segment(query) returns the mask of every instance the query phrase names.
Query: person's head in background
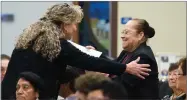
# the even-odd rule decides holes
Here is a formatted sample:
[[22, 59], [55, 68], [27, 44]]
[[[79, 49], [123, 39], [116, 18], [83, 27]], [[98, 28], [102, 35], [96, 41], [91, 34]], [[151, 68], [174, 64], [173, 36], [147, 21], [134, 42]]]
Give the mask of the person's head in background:
[[88, 92], [87, 100], [123, 100], [128, 99], [128, 95], [124, 87], [123, 86], [123, 85], [113, 81], [110, 81], [106, 80], [108, 81], [104, 81], [100, 83], [94, 84], [93, 85], [89, 87], [89, 94]]
[[9, 56], [5, 54], [1, 54], [1, 81], [2, 81], [6, 73], [6, 72], [8, 65], [8, 64], [10, 60], [10, 56]]
[[172, 63], [169, 68], [168, 73], [168, 83], [170, 88], [172, 89], [173, 93], [171, 97], [169, 98], [175, 99], [179, 97], [180, 97], [180, 95], [184, 92], [180, 90], [182, 89], [178, 89], [177, 86], [177, 80], [178, 68], [178, 64], [176, 63]]
[[103, 81], [108, 80], [109, 80], [111, 79], [101, 74], [95, 73], [89, 72], [91, 73], [87, 73], [83, 75], [82, 75], [76, 79], [75, 83], [75, 87], [76, 91], [77, 100], [86, 100], [88, 92], [89, 92], [89, 86], [93, 85], [94, 84], [98, 84]]
[[31, 45], [33, 45], [33, 50], [36, 52], [40, 52], [44, 58], [48, 58], [50, 61], [58, 56], [61, 50], [60, 41], [62, 39], [70, 39], [72, 38], [72, 34], [76, 32], [77, 30], [77, 24], [80, 23], [83, 17], [83, 12], [80, 6], [76, 5], [70, 5], [66, 3], [61, 3], [63, 4], [56, 4], [49, 8], [45, 14], [40, 19], [40, 20], [31, 25], [23, 31], [18, 40], [16, 46], [17, 49], [21, 48], [25, 49], [29, 47]]
[[35, 100], [39, 98], [40, 94], [41, 90], [42, 92], [44, 88], [44, 83], [42, 79], [37, 75], [31, 72], [22, 72], [19, 77], [19, 79], [16, 86], [16, 100]]
[[125, 51], [131, 52], [135, 50], [140, 44], [144, 43], [149, 39], [147, 38], [151, 38], [155, 35], [155, 31], [154, 28], [152, 28], [146, 20], [142, 19], [133, 19], [129, 21], [125, 24], [125, 25], [124, 29], [123, 29], [121, 37], [122, 39], [122, 46]]
[[168, 83], [170, 87], [170, 88], [175, 89], [176, 89], [177, 73], [178, 73], [178, 65], [176, 63], [172, 63], [169, 68], [168, 71]]
[[66, 69], [65, 75], [63, 76], [65, 76], [62, 83], [64, 84], [61, 84], [61, 89], [60, 87], [59, 95], [63, 97], [64, 98], [68, 98], [66, 97], [73, 96], [75, 94], [76, 90], [74, 86], [75, 82], [75, 79], [81, 75], [82, 73], [83, 75], [83, 71], [80, 69], [74, 67], [68, 66]]
[[97, 72], [91, 71], [87, 71], [87, 70], [84, 72], [89, 73], [94, 73], [101, 74], [107, 77], [110, 75], [106, 73]]
[[186, 61], [186, 56], [185, 58], [181, 58], [178, 63], [179, 67], [178, 66], [178, 71], [177, 84], [177, 88], [180, 89], [185, 93], [187, 92], [186, 89], [187, 87], [186, 80], [187, 82], [186, 77], [187, 79], [186, 70], [186, 65], [187, 67], [186, 63], [187, 59]]

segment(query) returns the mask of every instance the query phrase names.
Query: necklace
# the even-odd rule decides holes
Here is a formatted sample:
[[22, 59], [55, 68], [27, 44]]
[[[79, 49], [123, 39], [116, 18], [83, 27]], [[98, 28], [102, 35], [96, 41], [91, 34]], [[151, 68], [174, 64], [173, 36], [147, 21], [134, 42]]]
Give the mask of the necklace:
[[176, 98], [181, 96], [185, 94], [186, 93], [181, 92], [177, 95], [172, 94], [171, 99], [172, 100], [176, 100]]

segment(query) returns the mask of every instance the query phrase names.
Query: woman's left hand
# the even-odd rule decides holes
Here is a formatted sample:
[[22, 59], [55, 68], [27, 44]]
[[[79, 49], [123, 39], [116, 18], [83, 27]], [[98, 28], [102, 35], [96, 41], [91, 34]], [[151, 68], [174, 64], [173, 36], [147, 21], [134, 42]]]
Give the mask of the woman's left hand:
[[90, 45], [85, 47], [88, 49], [92, 49], [94, 50], [96, 49], [92, 46]]

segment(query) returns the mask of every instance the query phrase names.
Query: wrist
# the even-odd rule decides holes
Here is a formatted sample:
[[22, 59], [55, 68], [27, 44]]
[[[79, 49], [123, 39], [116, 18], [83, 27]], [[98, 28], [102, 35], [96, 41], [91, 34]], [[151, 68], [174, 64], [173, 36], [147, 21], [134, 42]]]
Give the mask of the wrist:
[[125, 71], [127, 74], [129, 71], [129, 66], [130, 65], [126, 64]]

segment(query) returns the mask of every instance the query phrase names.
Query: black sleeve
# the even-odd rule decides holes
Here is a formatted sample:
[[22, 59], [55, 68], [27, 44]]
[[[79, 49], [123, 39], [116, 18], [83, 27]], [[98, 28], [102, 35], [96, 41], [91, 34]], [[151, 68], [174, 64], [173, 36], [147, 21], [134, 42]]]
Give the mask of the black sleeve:
[[122, 74], [125, 70], [126, 69], [126, 65], [115, 62], [101, 58], [97, 58], [92, 56], [90, 56], [82, 52], [66, 40], [62, 40], [64, 41], [61, 41], [61, 49], [62, 47], [60, 56], [61, 58], [59, 59], [65, 59], [66, 63], [67, 64], [71, 66], [72, 66], [83, 69], [88, 70], [101, 72], [111, 74], [118, 75]]
[[[135, 86], [136, 84], [140, 84], [139, 83], [142, 79], [134, 75], [126, 73], [125, 72], [122, 76], [123, 83], [129, 86]], [[134, 56], [131, 61], [135, 60], [139, 57], [140, 57], [140, 61], [137, 63], [142, 64], [150, 64], [151, 66], [152, 61], [151, 60], [148, 56], [144, 54], [139, 54], [141, 55]]]
[[7, 70], [7, 71], [4, 78], [1, 83], [1, 94], [2, 92], [1, 97], [1, 99], [4, 100], [11, 100], [9, 99], [13, 100], [16, 98], [14, 98], [15, 96], [16, 86], [17, 82], [17, 78], [19, 74], [15, 71], [18, 70], [16, 66], [18, 62], [15, 62], [19, 60], [18, 58], [19, 56], [17, 57], [15, 54], [16, 51], [18, 51], [14, 49], [12, 54], [11, 57], [11, 58], [8, 65]]
[[102, 53], [100, 57], [101, 58], [109, 60], [116, 61], [115, 59], [106, 55], [105, 55]]

